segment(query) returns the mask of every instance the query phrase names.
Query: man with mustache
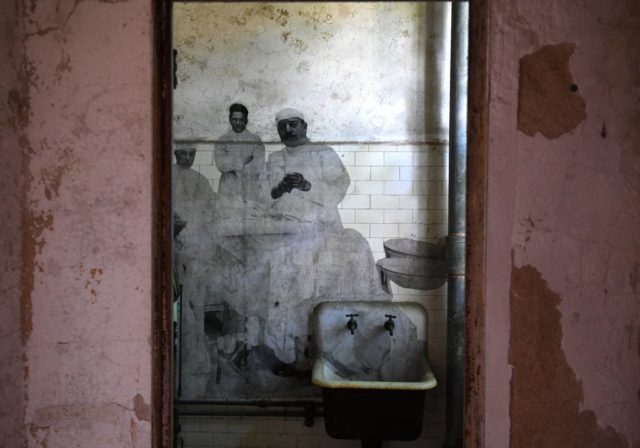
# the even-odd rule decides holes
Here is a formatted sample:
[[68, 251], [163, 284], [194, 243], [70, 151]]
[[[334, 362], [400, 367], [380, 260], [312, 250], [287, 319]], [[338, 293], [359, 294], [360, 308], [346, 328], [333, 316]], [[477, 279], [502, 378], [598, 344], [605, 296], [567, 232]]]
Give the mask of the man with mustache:
[[307, 137], [307, 124], [301, 111], [291, 108], [284, 108], [276, 115], [277, 129], [281, 140], [285, 146], [283, 150], [273, 153], [269, 158], [267, 166], [271, 188], [271, 197], [276, 201], [273, 208], [279, 211], [295, 216], [303, 221], [312, 222], [318, 232], [330, 229], [339, 230], [343, 229], [337, 207], [344, 197], [348, 188], [350, 180], [348, 173], [336, 152], [330, 147], [326, 145], [312, 144]]
[[328, 145], [311, 143], [307, 136], [307, 124], [303, 112], [292, 108], [284, 108], [276, 115], [277, 129], [281, 140], [285, 147], [269, 156], [266, 169], [270, 194], [272, 200], [271, 209], [288, 216], [294, 217], [304, 224], [304, 230], [297, 233], [282, 232], [278, 244], [269, 239], [266, 261], [268, 265], [266, 308], [267, 312], [263, 337], [265, 345], [272, 350], [278, 361], [271, 369], [276, 375], [287, 376], [306, 371], [311, 367], [308, 320], [314, 307], [326, 300], [390, 300], [389, 296], [381, 289], [372, 253], [368, 243], [362, 235], [353, 229], [345, 229], [338, 212], [338, 204], [343, 200], [350, 183], [349, 175], [337, 153]]

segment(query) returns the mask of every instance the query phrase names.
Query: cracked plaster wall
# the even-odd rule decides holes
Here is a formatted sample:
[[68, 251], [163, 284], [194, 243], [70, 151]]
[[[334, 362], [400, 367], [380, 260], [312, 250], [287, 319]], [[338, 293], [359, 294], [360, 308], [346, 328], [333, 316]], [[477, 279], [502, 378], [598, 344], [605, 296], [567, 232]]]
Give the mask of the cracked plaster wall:
[[[640, 62], [640, 47], [634, 33], [640, 23], [640, 9], [636, 1], [622, 1], [607, 5], [596, 0], [569, 2], [535, 2], [496, 0], [491, 2], [490, 49], [491, 85], [489, 137], [487, 214], [486, 345], [486, 446], [490, 448], [538, 446], [577, 446], [640, 447], [640, 285], [640, 237], [638, 233], [640, 218], [640, 135], [638, 131], [640, 79], [636, 68]], [[536, 70], [547, 63], [549, 70]]]
[[[70, 0], [54, 2], [25, 1], [3, 3], [1, 52], [10, 62], [2, 71], [0, 80], [10, 93], [3, 96], [2, 207], [2, 250], [11, 257], [3, 261], [2, 300], [2, 434], [0, 444], [4, 447], [23, 447], [21, 436], [29, 447], [63, 446], [74, 447], [150, 447], [151, 351], [151, 91], [152, 50], [150, 2], [140, 0], [124, 2]], [[4, 340], [9, 340], [9, 353], [5, 353]]]

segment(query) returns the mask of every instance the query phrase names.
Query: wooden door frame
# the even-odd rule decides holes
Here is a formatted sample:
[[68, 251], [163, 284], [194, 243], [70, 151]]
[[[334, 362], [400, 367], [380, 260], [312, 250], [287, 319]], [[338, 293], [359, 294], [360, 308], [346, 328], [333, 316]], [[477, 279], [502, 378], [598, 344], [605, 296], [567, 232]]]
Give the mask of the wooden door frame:
[[[485, 252], [486, 230], [485, 210], [488, 140], [489, 60], [488, 41], [490, 0], [470, 0], [469, 30], [468, 141], [467, 181], [466, 279], [464, 413], [464, 448], [484, 448], [485, 386]], [[171, 20], [172, 0], [153, 0], [152, 26], [154, 47], [153, 74], [153, 215], [152, 242], [153, 255], [152, 354], [152, 447], [157, 448], [171, 448], [173, 428], [172, 406], [173, 398], [172, 270], [171, 251], [172, 242], [171, 227], [172, 101], [173, 77]]]

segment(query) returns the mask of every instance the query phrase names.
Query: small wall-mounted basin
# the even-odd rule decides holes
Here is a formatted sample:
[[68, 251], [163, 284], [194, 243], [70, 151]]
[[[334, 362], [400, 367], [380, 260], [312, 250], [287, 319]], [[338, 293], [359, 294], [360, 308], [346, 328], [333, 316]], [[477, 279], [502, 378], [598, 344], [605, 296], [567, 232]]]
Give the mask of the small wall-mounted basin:
[[382, 258], [375, 263], [379, 273], [382, 289], [390, 293], [388, 282], [392, 281], [401, 287], [414, 289], [425, 290], [437, 289], [443, 285], [447, 280], [447, 269], [445, 261], [441, 259], [413, 258]]
[[[312, 383], [323, 388], [325, 428], [330, 436], [341, 439], [356, 439], [372, 441], [389, 440], [412, 440], [418, 437], [421, 431], [425, 391], [438, 385], [427, 359], [427, 335], [428, 316], [423, 307], [416, 303], [355, 301], [351, 302], [324, 302], [314, 309], [313, 323], [316, 351], [312, 375]], [[351, 319], [351, 315], [358, 325], [348, 324]]]
[[383, 243], [386, 257], [377, 261], [376, 266], [380, 276], [381, 287], [385, 292], [390, 293], [389, 280], [402, 287], [411, 289], [426, 290], [436, 289], [442, 286], [447, 280], [447, 267], [445, 259], [445, 245], [444, 241], [437, 243], [400, 238], [387, 240]]
[[445, 259], [445, 249], [446, 245], [444, 240], [435, 243], [424, 241], [414, 240], [406, 238], [397, 238], [384, 241], [383, 245], [386, 257], [391, 258], [396, 258], [413, 257], [435, 259]]

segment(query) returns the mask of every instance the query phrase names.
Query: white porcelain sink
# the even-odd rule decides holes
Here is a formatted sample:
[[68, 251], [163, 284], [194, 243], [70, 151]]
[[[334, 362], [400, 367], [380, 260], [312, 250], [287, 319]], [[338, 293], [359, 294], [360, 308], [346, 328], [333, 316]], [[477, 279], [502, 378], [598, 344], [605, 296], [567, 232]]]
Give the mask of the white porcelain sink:
[[[312, 320], [316, 350], [311, 381], [322, 388], [325, 428], [329, 436], [340, 439], [358, 439], [363, 441], [361, 446], [380, 446], [382, 440], [415, 440], [421, 433], [426, 390], [436, 387], [437, 383], [427, 359], [427, 312], [417, 303], [395, 302], [354, 301], [350, 302], [325, 302], [316, 307]], [[358, 327], [347, 326], [352, 316]], [[393, 328], [384, 325], [389, 319], [392, 315]]]
[[[437, 383], [427, 359], [427, 335], [428, 316], [423, 307], [417, 303], [401, 302], [354, 301], [352, 302], [324, 302], [315, 308], [313, 322], [316, 352], [312, 374], [312, 383], [325, 388], [350, 389], [413, 390], [423, 391], [435, 387]], [[352, 334], [347, 325], [353, 314], [357, 327]], [[394, 316], [392, 332], [384, 324], [389, 321], [389, 315]]]

